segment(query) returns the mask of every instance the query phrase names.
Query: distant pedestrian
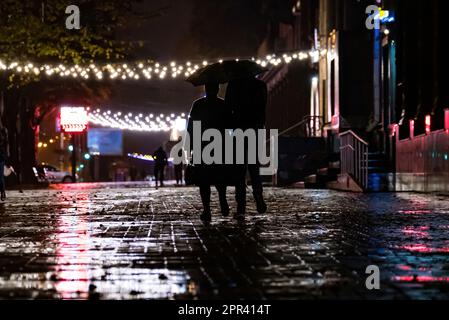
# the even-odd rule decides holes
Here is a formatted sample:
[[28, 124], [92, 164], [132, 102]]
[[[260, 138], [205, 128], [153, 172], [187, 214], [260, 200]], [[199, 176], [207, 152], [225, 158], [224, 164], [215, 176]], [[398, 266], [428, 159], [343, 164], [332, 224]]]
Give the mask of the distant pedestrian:
[[9, 156], [9, 148], [8, 133], [6, 128], [2, 127], [0, 130], [0, 193], [1, 201], [4, 201], [6, 198], [5, 188], [4, 171], [5, 165], [7, 160]]
[[183, 164], [182, 163], [174, 165], [175, 177], [177, 186], [182, 185], [183, 181]]
[[[174, 170], [176, 182], [177, 186], [182, 185], [183, 181], [183, 170], [184, 166], [182, 162], [178, 164], [175, 164], [174, 166]], [[182, 141], [182, 137], [179, 137], [178, 139], [178, 143], [181, 143]]]
[[158, 182], [161, 187], [165, 186], [164, 185], [164, 176], [165, 168], [168, 163], [168, 159], [166, 153], [161, 146], [153, 153], [154, 165], [154, 174], [155, 178], [156, 188], [158, 187]]

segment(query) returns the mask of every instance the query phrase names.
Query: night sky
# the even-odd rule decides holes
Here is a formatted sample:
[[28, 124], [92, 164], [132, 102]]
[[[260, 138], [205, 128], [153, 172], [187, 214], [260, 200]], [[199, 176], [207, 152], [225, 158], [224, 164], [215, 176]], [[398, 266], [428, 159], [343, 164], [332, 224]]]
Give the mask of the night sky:
[[[144, 46], [134, 53], [135, 58], [150, 58], [160, 61], [182, 61], [217, 57], [217, 52], [223, 52], [224, 56], [239, 56], [243, 54], [255, 54], [257, 48], [253, 39], [255, 31], [262, 35], [261, 29], [254, 0], [243, 1], [227, 0], [220, 2], [205, 0], [145, 0], [135, 8], [144, 12], [153, 12], [163, 8], [156, 17], [143, 21], [129, 21], [129, 26], [119, 34], [120, 39], [143, 42]], [[105, 106], [111, 109], [132, 112], [159, 113], [188, 112], [193, 101], [201, 95], [201, 88], [195, 88], [180, 78], [175, 80], [169, 79], [163, 81], [157, 80], [134, 82], [116, 85], [113, 90], [113, 94]], [[168, 134], [139, 134], [127, 132], [125, 136], [125, 152], [131, 152], [150, 153], [164, 141], [168, 139]], [[227, 11], [225, 15], [217, 16], [216, 11], [219, 4], [226, 7]], [[208, 50], [201, 50], [204, 46]], [[249, 41], [248, 36], [252, 37]], [[146, 143], [142, 144], [143, 139]]]

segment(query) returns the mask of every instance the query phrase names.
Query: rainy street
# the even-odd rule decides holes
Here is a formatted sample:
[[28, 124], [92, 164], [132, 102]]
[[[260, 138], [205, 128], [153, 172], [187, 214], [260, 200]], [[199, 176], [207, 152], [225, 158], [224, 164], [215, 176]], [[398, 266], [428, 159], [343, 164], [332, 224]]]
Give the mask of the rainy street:
[[[55, 185], [51, 189], [15, 191], [8, 192], [8, 201], [0, 206], [0, 298], [69, 299], [289, 299], [295, 298], [366, 299], [440, 299], [449, 298], [449, 242], [446, 235], [449, 229], [449, 197], [441, 195], [426, 195], [407, 193], [356, 194], [333, 191], [271, 188], [265, 190], [270, 212], [258, 216], [248, 190], [249, 207], [246, 222], [239, 222], [221, 217], [218, 211], [217, 196], [213, 193], [213, 216], [211, 225], [204, 225], [198, 217], [202, 209], [197, 188], [167, 187], [158, 190], [145, 184], [96, 184]], [[365, 269], [371, 264], [380, 267], [381, 290], [367, 290]], [[231, 189], [229, 196], [231, 207], [235, 208]]]

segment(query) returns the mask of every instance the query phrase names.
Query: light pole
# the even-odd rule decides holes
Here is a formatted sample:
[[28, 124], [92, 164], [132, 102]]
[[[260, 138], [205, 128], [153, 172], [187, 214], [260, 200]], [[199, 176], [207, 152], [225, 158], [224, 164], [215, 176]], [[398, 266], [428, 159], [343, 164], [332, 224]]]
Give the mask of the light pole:
[[72, 134], [72, 153], [71, 157], [72, 169], [72, 182], [76, 183], [77, 182], [76, 175], [77, 157], [77, 134]]

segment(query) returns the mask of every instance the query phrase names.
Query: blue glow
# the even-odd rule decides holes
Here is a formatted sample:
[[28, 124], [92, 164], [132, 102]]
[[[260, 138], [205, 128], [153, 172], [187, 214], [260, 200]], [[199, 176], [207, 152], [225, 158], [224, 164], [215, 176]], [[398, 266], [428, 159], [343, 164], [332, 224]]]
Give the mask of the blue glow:
[[395, 22], [395, 18], [393, 17], [386, 17], [385, 19], [384, 17], [381, 21], [384, 23], [390, 23]]

